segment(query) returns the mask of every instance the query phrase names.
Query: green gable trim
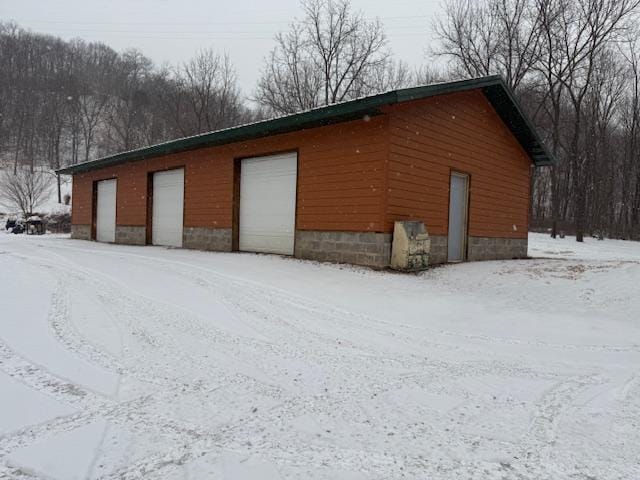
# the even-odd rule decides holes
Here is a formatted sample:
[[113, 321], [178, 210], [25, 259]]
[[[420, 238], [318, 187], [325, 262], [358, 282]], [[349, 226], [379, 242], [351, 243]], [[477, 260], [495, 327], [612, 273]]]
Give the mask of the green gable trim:
[[397, 90], [318, 108], [290, 115], [179, 139], [105, 157], [99, 159], [70, 166], [56, 171], [61, 174], [75, 174], [133, 161], [201, 148], [222, 145], [279, 134], [293, 132], [357, 119], [367, 115], [379, 115], [381, 107], [441, 95], [471, 90], [480, 89], [530, 157], [536, 166], [550, 165], [556, 162], [546, 149], [529, 120], [525, 117], [509, 89], [499, 75], [474, 79], [457, 81]]

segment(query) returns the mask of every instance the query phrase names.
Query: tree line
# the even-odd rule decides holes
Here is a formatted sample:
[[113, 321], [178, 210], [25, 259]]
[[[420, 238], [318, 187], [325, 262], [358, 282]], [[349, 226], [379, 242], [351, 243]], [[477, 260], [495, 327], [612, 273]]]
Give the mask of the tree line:
[[533, 171], [532, 184], [531, 223], [535, 227], [576, 234], [579, 241], [587, 234], [640, 239], [640, 29], [637, 16], [640, 0], [447, 0], [430, 29], [436, 33], [427, 56], [443, 59], [440, 69], [412, 67], [393, 58], [382, 23], [353, 10], [348, 0], [302, 0], [302, 16], [275, 37], [275, 48], [267, 55], [249, 105], [241, 94], [231, 58], [213, 50], [203, 50], [181, 66], [159, 67], [135, 49], [119, 53], [104, 44], [76, 40], [68, 41], [31, 32], [9, 23], [0, 24], [0, 161], [14, 170], [45, 165], [53, 169], [106, 155], [172, 139], [338, 102], [386, 90], [442, 80], [500, 74], [512, 88], [558, 162], [555, 166]]
[[3, 162], [14, 167], [44, 165], [54, 168], [85, 161], [110, 153], [127, 150], [181, 136], [191, 135], [251, 120], [256, 114], [243, 105], [237, 85], [234, 71], [229, 58], [209, 50], [201, 52], [193, 59], [174, 69], [156, 68], [150, 59], [132, 49], [119, 54], [106, 45], [75, 40], [66, 42], [54, 37], [26, 31], [12, 24], [1, 24], [0, 29], [0, 148]]
[[533, 226], [550, 227], [553, 237], [561, 231], [575, 232], [579, 242], [586, 234], [622, 238], [640, 238], [640, 105], [640, 50], [637, 0], [448, 0], [442, 17], [434, 24], [439, 42], [435, 54], [448, 58], [454, 74], [462, 76], [477, 76], [495, 73], [502, 75], [521, 101], [524, 108], [543, 135], [549, 149], [558, 161], [554, 167], [533, 171], [531, 221]]

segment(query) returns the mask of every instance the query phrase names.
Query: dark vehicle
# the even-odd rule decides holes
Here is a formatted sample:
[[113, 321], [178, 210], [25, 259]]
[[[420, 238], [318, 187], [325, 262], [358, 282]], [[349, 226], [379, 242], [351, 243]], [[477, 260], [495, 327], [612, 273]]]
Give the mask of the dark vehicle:
[[14, 228], [16, 225], [16, 219], [9, 218], [6, 220], [5, 229], [8, 230]]

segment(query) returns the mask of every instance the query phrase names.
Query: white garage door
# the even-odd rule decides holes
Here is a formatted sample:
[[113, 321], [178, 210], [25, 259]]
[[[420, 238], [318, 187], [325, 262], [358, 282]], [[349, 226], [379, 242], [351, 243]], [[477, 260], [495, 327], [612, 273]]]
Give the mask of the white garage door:
[[152, 244], [158, 245], [182, 247], [183, 223], [184, 181], [184, 172], [183, 168], [155, 173], [153, 177], [152, 234]]
[[245, 251], [274, 253], [290, 255], [294, 253], [297, 166], [297, 153], [288, 153], [279, 155], [242, 159], [241, 170], [239, 236], [239, 249]]
[[115, 242], [116, 210], [116, 190], [117, 184], [115, 179], [110, 180], [98, 181], [97, 186], [96, 219], [96, 240], [102, 242]]

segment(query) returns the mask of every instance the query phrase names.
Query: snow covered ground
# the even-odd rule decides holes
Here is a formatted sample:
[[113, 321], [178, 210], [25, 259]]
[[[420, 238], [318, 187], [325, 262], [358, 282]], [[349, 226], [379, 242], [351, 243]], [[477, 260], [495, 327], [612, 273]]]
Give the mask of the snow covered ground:
[[53, 237], [0, 236], [0, 478], [107, 479], [430, 479], [640, 479], [640, 243], [589, 240], [583, 245], [532, 234], [529, 248], [534, 260], [473, 263], [436, 268], [419, 275], [406, 275], [253, 254], [221, 254], [150, 247], [113, 246]]

